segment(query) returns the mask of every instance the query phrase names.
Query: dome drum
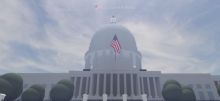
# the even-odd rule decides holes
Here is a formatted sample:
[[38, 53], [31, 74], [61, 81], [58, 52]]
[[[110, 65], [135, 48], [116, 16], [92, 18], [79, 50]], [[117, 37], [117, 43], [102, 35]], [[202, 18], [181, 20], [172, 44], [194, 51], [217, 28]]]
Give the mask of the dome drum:
[[[141, 61], [141, 54], [132, 51], [124, 50], [122, 49], [120, 54], [116, 55], [115, 54], [113, 50], [101, 50], [93, 52], [86, 54], [85, 59], [86, 62], [85, 67], [87, 69], [94, 69], [92, 68], [101, 69], [129, 69], [127, 68], [133, 69], [131, 68], [141, 69], [141, 62], [137, 62], [140, 61]], [[106, 58], [107, 57], [109, 58]]]

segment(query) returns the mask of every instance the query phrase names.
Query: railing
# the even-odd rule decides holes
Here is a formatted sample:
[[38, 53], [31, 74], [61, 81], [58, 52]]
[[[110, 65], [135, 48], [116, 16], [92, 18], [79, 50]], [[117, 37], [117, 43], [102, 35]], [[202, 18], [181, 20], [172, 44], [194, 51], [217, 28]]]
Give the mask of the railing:
[[[147, 95], [146, 94], [142, 94], [140, 99], [139, 100], [143, 101], [147, 101]], [[102, 99], [102, 101], [110, 101], [108, 99], [108, 95], [107, 94], [103, 94]], [[128, 101], [128, 95], [127, 94], [123, 94], [122, 97], [122, 101]], [[81, 101], [88, 101], [89, 97], [88, 99], [89, 96], [87, 94], [83, 94], [83, 100]]]

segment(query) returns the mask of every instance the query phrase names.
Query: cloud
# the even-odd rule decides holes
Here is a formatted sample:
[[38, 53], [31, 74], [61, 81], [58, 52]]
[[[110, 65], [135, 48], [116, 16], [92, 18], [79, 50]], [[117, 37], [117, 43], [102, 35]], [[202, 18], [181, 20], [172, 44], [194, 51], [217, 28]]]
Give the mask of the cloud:
[[[53, 11], [56, 7], [53, 9], [45, 8], [48, 6], [45, 6], [47, 3], [39, 1], [31, 1], [27, 2], [23, 1], [21, 2], [17, 2], [3, 1], [1, 4], [6, 7], [2, 10], [5, 11], [0, 18], [0, 21], [5, 23], [1, 24], [0, 25], [2, 28], [0, 31], [1, 46], [0, 51], [3, 55], [0, 56], [0, 60], [2, 71], [0, 72], [4, 73], [5, 71], [10, 72], [68, 72], [68, 70], [81, 70], [84, 64], [83, 59], [84, 54], [87, 48], [84, 46], [88, 46], [89, 42], [88, 36], [91, 36], [90, 28], [86, 29], [87, 23], [84, 25], [80, 23], [82, 22], [76, 23], [68, 22], [75, 19], [68, 17], [55, 19], [51, 16], [59, 17], [58, 15], [63, 12], [59, 12], [57, 16]], [[81, 26], [85, 26], [83, 29], [79, 29]], [[65, 11], [65, 9], [61, 9], [61, 10]], [[52, 13], [51, 15], [48, 13]]]
[[192, 47], [203, 42], [200, 38], [191, 36], [186, 36], [183, 34], [187, 32], [181, 32], [177, 30], [179, 29], [174, 28], [173, 27], [172, 32], [167, 32], [167, 30], [163, 28], [149, 24], [147, 24], [140, 22], [128, 22], [124, 24], [128, 29], [130, 29], [136, 38], [137, 44], [139, 49], [143, 55], [143, 67], [149, 70], [155, 70], [159, 71], [161, 70], [164, 72], [184, 72], [179, 69], [182, 69], [186, 70], [185, 72], [194, 72], [186, 69], [189, 68], [193, 68], [197, 69], [197, 67], [190, 66], [199, 62], [201, 62], [194, 57], [191, 57], [192, 52], [191, 51], [191, 47]]
[[[219, 20], [218, 1], [206, 2], [208, 1], [196, 1], [192, 0], [182, 1], [178, 1], [168, 0], [167, 2], [151, 0], [125, 1], [127, 2], [115, 0], [111, 1], [103, 0], [90, 0], [92, 1], [84, 0], [64, 1], [62, 0], [27, 0], [12, 1], [6, 0], [2, 0], [0, 4], [0, 9], [1, 13], [0, 18], [0, 73], [11, 72], [67, 72], [70, 70], [81, 70], [84, 66], [84, 54], [87, 50], [89, 46], [89, 43], [95, 31], [109, 23], [109, 18], [114, 14], [118, 19], [118, 23], [128, 28], [134, 35], [136, 39], [138, 47], [143, 56], [143, 67], [149, 70], [156, 70], [164, 72], [210, 72], [218, 75], [219, 58], [220, 54], [218, 52], [220, 48], [219, 44]], [[101, 8], [96, 9], [97, 6]]]

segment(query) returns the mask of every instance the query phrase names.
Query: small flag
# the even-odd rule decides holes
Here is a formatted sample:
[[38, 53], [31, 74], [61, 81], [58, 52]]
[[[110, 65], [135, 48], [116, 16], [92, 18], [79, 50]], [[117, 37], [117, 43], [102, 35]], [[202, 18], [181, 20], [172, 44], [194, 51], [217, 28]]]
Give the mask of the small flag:
[[120, 52], [121, 47], [118, 39], [116, 35], [114, 35], [114, 37], [112, 41], [111, 45], [113, 48], [116, 54], [119, 54]]

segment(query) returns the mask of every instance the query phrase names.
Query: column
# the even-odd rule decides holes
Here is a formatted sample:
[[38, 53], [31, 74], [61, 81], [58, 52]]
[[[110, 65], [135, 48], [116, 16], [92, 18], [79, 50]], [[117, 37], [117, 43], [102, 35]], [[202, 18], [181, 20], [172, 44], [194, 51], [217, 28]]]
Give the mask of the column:
[[85, 90], [85, 94], [89, 94], [87, 93], [88, 85], [87, 87], [88, 81], [88, 77], [86, 77], [86, 79], [85, 84], [86, 82], [85, 87], [86, 87]]
[[[76, 86], [77, 77], [74, 77], [74, 86]], [[76, 91], [74, 87], [74, 91], [73, 95], [75, 96]]]
[[140, 95], [141, 94], [140, 83], [140, 78], [138, 74], [137, 75], [137, 95]]
[[135, 67], [136, 69], [136, 60], [135, 55], [136, 54], [132, 53], [132, 61], [133, 65], [132, 63], [134, 69]]
[[113, 96], [113, 74], [110, 74], [110, 96]]
[[76, 89], [74, 89], [74, 97], [77, 98], [78, 94], [77, 96], [78, 93], [80, 80], [80, 77], [75, 77], [75, 83]]
[[157, 92], [158, 90], [158, 96], [161, 97], [162, 96], [160, 83], [160, 79], [161, 78], [157, 77], [156, 82], [158, 87]]
[[126, 72], [124, 75], [124, 94], [127, 94], [127, 89], [126, 76]]
[[99, 96], [99, 87], [100, 89], [99, 84], [99, 79], [100, 75], [101, 74], [97, 73], [97, 78], [96, 91], [96, 96]]
[[80, 80], [79, 89], [79, 93], [78, 97], [81, 98], [81, 93], [83, 84], [82, 86], [82, 83], [83, 77], [79, 77], [82, 78]]
[[134, 96], [134, 85], [133, 78], [133, 74], [131, 74], [131, 96]]
[[106, 73], [104, 73], [104, 78], [103, 89], [103, 93], [106, 94]]
[[141, 90], [142, 94], [144, 94], [145, 93], [144, 88], [144, 83], [143, 79], [145, 78], [142, 77], [140, 78], [141, 82], [142, 89]]
[[153, 81], [155, 93], [155, 97], [157, 98], [158, 97], [157, 86], [156, 81], [156, 77], [153, 77]]
[[147, 77], [148, 89], [147, 89], [149, 94], [147, 95], [151, 98], [152, 97], [151, 92], [150, 86], [150, 82], [149, 77]]
[[87, 95], [89, 94], [90, 84], [90, 77], [88, 75], [87, 80], [87, 87], [86, 91]]
[[91, 76], [90, 81], [90, 91], [89, 89], [90, 93], [89, 93], [92, 97], [93, 93], [92, 95], [93, 91], [92, 87], [93, 89], [93, 86], [94, 79], [93, 78], [93, 74], [91, 74], [90, 78]]
[[117, 96], [120, 96], [120, 74], [117, 74]]

